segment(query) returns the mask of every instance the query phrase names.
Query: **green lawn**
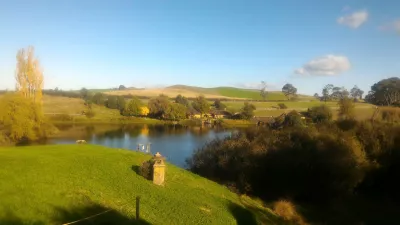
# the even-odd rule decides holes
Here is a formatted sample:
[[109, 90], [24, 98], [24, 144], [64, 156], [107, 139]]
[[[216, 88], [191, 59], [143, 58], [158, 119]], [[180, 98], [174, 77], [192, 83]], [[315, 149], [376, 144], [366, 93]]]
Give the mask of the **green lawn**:
[[[135, 171], [139, 165], [150, 157], [140, 153], [91, 145], [58, 145], [53, 146], [7, 147], [0, 148], [0, 224], [61, 224], [81, 219], [92, 215], [111, 210], [103, 214], [78, 224], [250, 224], [283, 224], [282, 220], [259, 202], [246, 197], [239, 197], [224, 187], [172, 165], [167, 164], [166, 183], [164, 187], [155, 186], [152, 182], [140, 177]], [[140, 211], [142, 220], [135, 222], [135, 199], [137, 195], [141, 197]]]

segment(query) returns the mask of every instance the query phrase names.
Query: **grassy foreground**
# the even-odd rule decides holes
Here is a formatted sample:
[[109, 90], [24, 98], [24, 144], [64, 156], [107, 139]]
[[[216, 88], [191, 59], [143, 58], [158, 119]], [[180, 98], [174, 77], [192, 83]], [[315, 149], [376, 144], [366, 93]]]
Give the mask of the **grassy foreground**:
[[[103, 214], [76, 224], [250, 224], [283, 224], [282, 220], [259, 202], [246, 197], [240, 197], [230, 191], [226, 188], [175, 166], [167, 164], [166, 183], [164, 187], [156, 186], [136, 173], [137, 167], [151, 156], [125, 150], [90, 145], [59, 145], [50, 146], [8, 147], [0, 148], [0, 220], [0, 224], [64, 224], [110, 210]], [[135, 196], [141, 196], [140, 212], [141, 216], [141, 221], [135, 221]]]

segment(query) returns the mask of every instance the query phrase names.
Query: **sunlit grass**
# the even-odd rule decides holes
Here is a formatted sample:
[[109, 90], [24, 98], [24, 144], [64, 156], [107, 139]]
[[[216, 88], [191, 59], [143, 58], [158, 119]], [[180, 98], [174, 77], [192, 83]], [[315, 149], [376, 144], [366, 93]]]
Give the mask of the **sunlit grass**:
[[[0, 224], [32, 224], [36, 223], [51, 224], [62, 224], [86, 217], [107, 209], [113, 209], [113, 213], [107, 214], [98, 218], [100, 222], [106, 219], [118, 224], [131, 224], [135, 215], [135, 202], [136, 196], [141, 196], [140, 214], [143, 221], [153, 224], [236, 224], [239, 220], [248, 224], [255, 224], [251, 220], [256, 220], [260, 223], [271, 221], [275, 224], [280, 224], [278, 217], [269, 210], [262, 207], [247, 209], [238, 196], [222, 186], [170, 164], [167, 165], [166, 182], [165, 187], [160, 187], [136, 174], [132, 168], [136, 168], [151, 156], [144, 154], [123, 150], [91, 145], [59, 145], [53, 146], [7, 147], [0, 148], [0, 215]], [[262, 216], [252, 213], [261, 210]], [[246, 201], [252, 203], [251, 199]]]

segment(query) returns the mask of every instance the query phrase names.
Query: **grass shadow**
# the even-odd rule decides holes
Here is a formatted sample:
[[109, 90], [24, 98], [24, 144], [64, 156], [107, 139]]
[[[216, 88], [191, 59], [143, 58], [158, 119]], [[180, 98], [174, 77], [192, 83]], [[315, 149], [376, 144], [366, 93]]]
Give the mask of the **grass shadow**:
[[257, 221], [255, 217], [251, 211], [237, 204], [231, 202], [228, 207], [229, 209], [229, 210], [235, 219], [238, 225], [257, 225]]
[[46, 224], [44, 222], [36, 221], [26, 221], [18, 217], [10, 210], [9, 210], [5, 212], [5, 216], [1, 217], [0, 220], [0, 224], [3, 225], [22, 225], [26, 224], [35, 225], [42, 225]]
[[71, 208], [73, 209], [56, 208], [57, 213], [53, 219], [53, 223], [57, 224], [61, 224], [70, 223], [76, 221], [80, 221], [73, 224], [82, 225], [114, 225], [112, 224], [121, 225], [151, 225], [146, 221], [141, 219], [137, 220], [133, 218], [128, 217], [113, 209], [107, 208], [103, 206], [96, 204], [92, 203], [89, 205], [82, 206]]
[[136, 165], [132, 165], [131, 170], [132, 168], [132, 172], [133, 170], [136, 174], [140, 175], [140, 166]]

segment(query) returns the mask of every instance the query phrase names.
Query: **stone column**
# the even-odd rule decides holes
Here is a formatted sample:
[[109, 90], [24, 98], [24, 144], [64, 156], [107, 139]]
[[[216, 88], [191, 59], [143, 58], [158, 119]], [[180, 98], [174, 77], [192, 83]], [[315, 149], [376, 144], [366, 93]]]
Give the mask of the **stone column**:
[[153, 183], [157, 185], [164, 185], [165, 177], [165, 166], [164, 159], [161, 154], [157, 152], [154, 156], [153, 158], [154, 162], [153, 169]]

